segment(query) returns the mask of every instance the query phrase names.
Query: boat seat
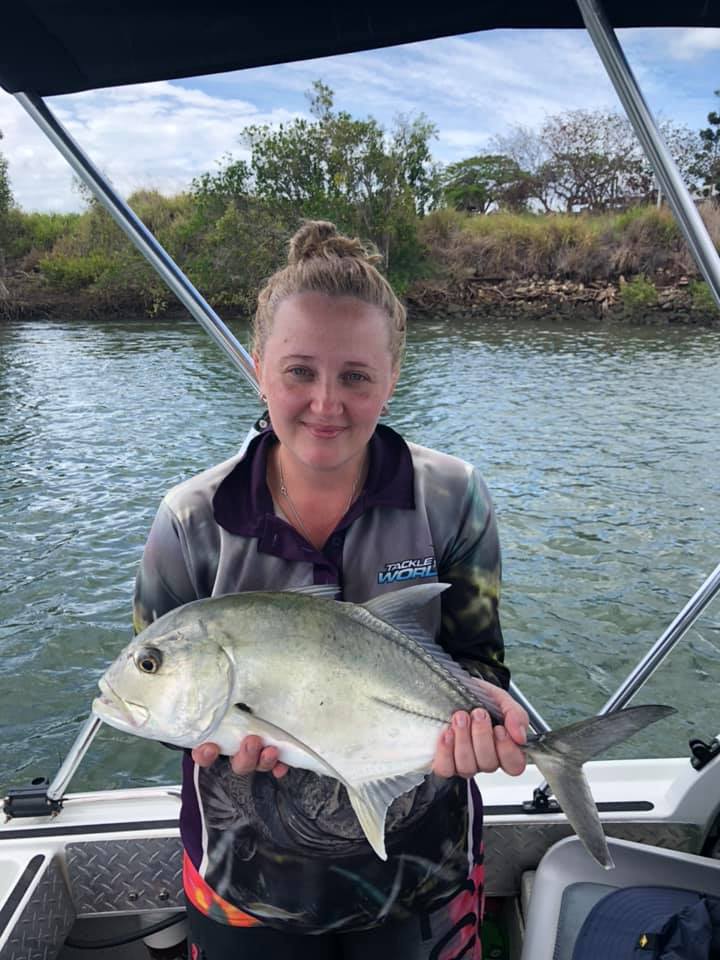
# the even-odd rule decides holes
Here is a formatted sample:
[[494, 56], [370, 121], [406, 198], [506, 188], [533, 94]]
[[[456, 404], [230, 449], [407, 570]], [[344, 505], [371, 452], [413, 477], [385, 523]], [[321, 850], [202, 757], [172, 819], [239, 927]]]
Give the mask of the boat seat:
[[524, 884], [525, 893], [531, 889], [525, 920], [524, 942], [521, 960], [572, 960], [574, 946], [583, 923], [595, 904], [619, 888], [646, 887], [666, 887], [720, 897], [720, 861], [685, 853], [608, 837], [608, 845], [616, 868], [606, 871], [591, 858], [577, 837], [569, 837], [560, 841], [548, 850], [534, 873]]

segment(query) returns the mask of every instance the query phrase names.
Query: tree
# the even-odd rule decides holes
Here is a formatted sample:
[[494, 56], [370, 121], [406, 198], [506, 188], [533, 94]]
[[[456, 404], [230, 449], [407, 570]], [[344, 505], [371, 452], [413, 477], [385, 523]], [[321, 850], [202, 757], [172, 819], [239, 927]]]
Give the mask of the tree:
[[510, 158], [525, 174], [524, 189], [527, 194], [526, 200], [532, 199], [537, 200], [546, 212], [551, 212], [553, 205], [553, 199], [547, 148], [539, 133], [527, 127], [516, 125], [507, 134], [493, 138], [491, 145], [494, 151]]
[[513, 158], [500, 154], [482, 154], [448, 165], [443, 174], [443, 196], [447, 204], [461, 211], [484, 214], [494, 205], [517, 210], [525, 207], [529, 196], [528, 177]]
[[[657, 191], [655, 176], [627, 118], [618, 114], [600, 111], [576, 110], [548, 117], [538, 132], [518, 126], [504, 137], [495, 138], [493, 146], [512, 158], [528, 174], [523, 188], [548, 212], [559, 208], [567, 211], [619, 209], [635, 204], [651, 202]], [[691, 183], [696, 179], [692, 169], [698, 139], [688, 128], [665, 121], [660, 126], [660, 130], [684, 178]]]
[[574, 110], [562, 115], [548, 117], [540, 131], [548, 153], [546, 172], [554, 194], [568, 212], [580, 209], [599, 211], [623, 206], [629, 195], [637, 194], [642, 165], [633, 131], [627, 121], [619, 115], [587, 110]]
[[[703, 196], [712, 198], [718, 204], [720, 196], [720, 114], [712, 110], [707, 117], [710, 126], [699, 131], [701, 144], [694, 157], [693, 173], [701, 182], [700, 192]], [[720, 96], [720, 90], [716, 90], [713, 95]]]
[[400, 117], [388, 135], [373, 117], [358, 121], [345, 112], [334, 110], [334, 93], [327, 85], [317, 81], [309, 94], [311, 119], [300, 118], [274, 128], [267, 125], [248, 127], [241, 138], [251, 151], [250, 169], [255, 193], [286, 219], [301, 217], [331, 219], [347, 232], [356, 233], [375, 242], [388, 266], [392, 244], [412, 234], [411, 222], [433, 206], [438, 196], [438, 171], [430, 156], [429, 140], [436, 135], [435, 127], [423, 116], [412, 119]]
[[[2, 222], [13, 204], [13, 199], [9, 181], [7, 160], [0, 152], [0, 222]], [[0, 140], [3, 139], [2, 131], [0, 131]]]

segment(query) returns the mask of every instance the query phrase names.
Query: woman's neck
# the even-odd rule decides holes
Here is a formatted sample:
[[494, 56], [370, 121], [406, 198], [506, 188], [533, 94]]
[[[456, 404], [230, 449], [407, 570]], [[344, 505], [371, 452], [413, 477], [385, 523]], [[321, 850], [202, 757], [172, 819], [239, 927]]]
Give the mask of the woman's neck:
[[364, 483], [367, 467], [367, 452], [363, 451], [361, 455], [346, 462], [334, 469], [319, 469], [306, 466], [295, 459], [279, 441], [272, 449], [270, 456], [271, 460], [269, 474], [277, 482], [271, 486], [279, 486], [282, 481], [291, 495], [302, 499], [313, 496], [349, 495], [350, 489], [355, 494], [359, 493]]

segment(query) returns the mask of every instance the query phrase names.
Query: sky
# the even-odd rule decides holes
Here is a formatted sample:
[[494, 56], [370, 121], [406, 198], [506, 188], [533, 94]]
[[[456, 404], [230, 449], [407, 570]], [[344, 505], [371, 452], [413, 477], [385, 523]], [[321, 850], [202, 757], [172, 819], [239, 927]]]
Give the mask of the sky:
[[[588, 35], [579, 30], [496, 30], [320, 59], [183, 80], [119, 87], [47, 99], [52, 110], [124, 198], [141, 187], [172, 195], [188, 188], [194, 176], [217, 168], [229, 154], [238, 159], [248, 155], [238, 138], [247, 124], [274, 124], [309, 115], [307, 93], [315, 79], [330, 85], [335, 94], [335, 106], [358, 118], [373, 116], [389, 129], [398, 115], [413, 117], [423, 113], [437, 126], [438, 135], [431, 145], [434, 159], [448, 164], [491, 148], [492, 137], [505, 134], [516, 124], [538, 129], [545, 117], [575, 109], [622, 110]], [[720, 86], [720, 29], [665, 28], [618, 30], [619, 41], [654, 115], [697, 130], [706, 124], [708, 111], [720, 109], [720, 99], [713, 94]], [[83, 204], [69, 167], [12, 97], [0, 90], [0, 150], [7, 160], [11, 186], [17, 204], [27, 211], [62, 212], [82, 209]]]

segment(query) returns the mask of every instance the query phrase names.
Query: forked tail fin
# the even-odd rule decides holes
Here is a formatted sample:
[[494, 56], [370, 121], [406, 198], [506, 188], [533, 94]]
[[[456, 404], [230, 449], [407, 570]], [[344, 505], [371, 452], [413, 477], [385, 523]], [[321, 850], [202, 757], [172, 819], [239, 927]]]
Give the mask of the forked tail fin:
[[582, 764], [587, 760], [622, 742], [648, 725], [675, 712], [674, 708], [660, 705], [635, 706], [609, 714], [590, 718], [554, 731], [550, 731], [529, 742], [527, 752], [547, 781], [569, 822], [589, 852], [599, 864], [608, 869], [614, 866], [590, 788], [582, 769]]

